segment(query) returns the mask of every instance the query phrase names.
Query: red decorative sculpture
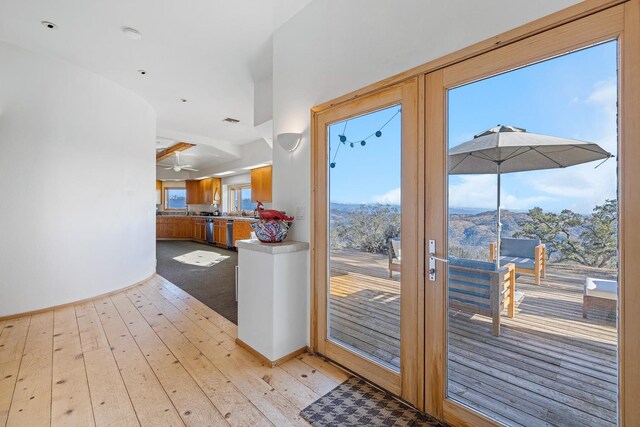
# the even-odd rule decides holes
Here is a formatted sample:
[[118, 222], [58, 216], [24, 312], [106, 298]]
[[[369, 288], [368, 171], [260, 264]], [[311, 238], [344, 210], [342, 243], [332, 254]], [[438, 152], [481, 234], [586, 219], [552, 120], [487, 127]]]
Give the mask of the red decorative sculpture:
[[273, 209], [267, 209], [269, 210], [264, 209], [262, 202], [257, 201], [257, 211], [261, 219], [266, 220], [280, 220], [290, 222], [294, 220], [294, 217], [287, 216], [281, 212]]

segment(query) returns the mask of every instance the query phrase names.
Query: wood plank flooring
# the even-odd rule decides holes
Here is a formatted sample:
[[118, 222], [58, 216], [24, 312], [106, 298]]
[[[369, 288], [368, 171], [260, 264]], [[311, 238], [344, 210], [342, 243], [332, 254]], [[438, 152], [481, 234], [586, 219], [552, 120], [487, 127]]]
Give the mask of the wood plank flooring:
[[226, 319], [160, 276], [155, 276], [144, 284], [109, 297], [38, 314], [0, 322], [0, 426], [308, 426], [298, 412], [349, 377], [343, 371], [310, 354], [304, 354], [276, 368], [267, 367], [235, 343], [237, 327]]
[[[449, 314], [448, 388], [451, 397], [508, 425], [537, 426], [614, 426], [616, 421], [617, 383], [617, 335], [615, 313], [605, 310], [590, 310], [588, 319], [582, 318], [582, 286], [585, 276], [611, 278], [611, 272], [593, 270], [586, 271], [564, 267], [558, 268], [551, 267], [541, 286], [534, 285], [531, 275], [517, 277], [516, 288], [526, 294], [513, 319], [503, 316], [501, 337], [491, 335], [491, 318], [452, 310]], [[335, 251], [331, 255], [330, 333], [333, 338], [370, 355], [390, 366], [399, 367], [400, 336], [399, 272], [389, 281], [386, 257], [354, 251]]]

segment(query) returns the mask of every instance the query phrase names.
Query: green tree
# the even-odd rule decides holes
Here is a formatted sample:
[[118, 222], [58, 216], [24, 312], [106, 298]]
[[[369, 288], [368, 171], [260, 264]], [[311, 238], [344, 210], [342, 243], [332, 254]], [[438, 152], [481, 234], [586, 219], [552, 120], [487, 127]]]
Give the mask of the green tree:
[[600, 268], [609, 267], [616, 267], [617, 261], [617, 205], [615, 200], [606, 200], [604, 204], [595, 207], [592, 214], [585, 222], [584, 230], [580, 234], [581, 241], [587, 250], [588, 265]]
[[561, 261], [573, 261], [585, 265], [600, 268], [613, 266], [617, 258], [617, 206], [615, 200], [606, 200], [604, 204], [595, 207], [591, 215], [584, 216], [567, 209], [558, 214], [551, 212], [544, 212], [541, 208], [537, 207], [529, 211], [527, 220], [521, 224], [521, 229], [515, 233], [513, 237], [538, 238], [546, 244], [548, 257], [554, 256]]
[[562, 249], [565, 247], [577, 247], [580, 243], [574, 239], [575, 232], [575, 228], [580, 226], [582, 221], [582, 217], [569, 210], [564, 210], [558, 214], [551, 212], [544, 212], [541, 207], [536, 207], [528, 211], [528, 219], [521, 224], [521, 229], [513, 234], [514, 237], [521, 238], [538, 238], [545, 243], [547, 252], [547, 259], [555, 254], [558, 258], [562, 256]]

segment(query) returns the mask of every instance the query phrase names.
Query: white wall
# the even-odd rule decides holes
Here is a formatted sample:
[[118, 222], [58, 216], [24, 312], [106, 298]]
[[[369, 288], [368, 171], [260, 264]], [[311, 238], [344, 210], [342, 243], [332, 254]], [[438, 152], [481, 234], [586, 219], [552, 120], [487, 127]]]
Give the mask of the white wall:
[[98, 295], [133, 284], [150, 276], [155, 270], [155, 112], [144, 100], [110, 81], [68, 63], [38, 55], [0, 42], [0, 173], [2, 185], [0, 189], [0, 316], [48, 307]]
[[[296, 214], [297, 218], [290, 231], [290, 238], [309, 242], [310, 169], [309, 131], [311, 107], [460, 49], [573, 4], [577, 0], [487, 0], [480, 2], [465, 0], [436, 1], [408, 0], [393, 2], [386, 0], [315, 0], [277, 30], [274, 35], [273, 86], [274, 108], [274, 135], [286, 132], [300, 132], [305, 135], [298, 149], [291, 154], [274, 143], [273, 164], [273, 206]], [[298, 207], [304, 207], [304, 219], [300, 219]]]

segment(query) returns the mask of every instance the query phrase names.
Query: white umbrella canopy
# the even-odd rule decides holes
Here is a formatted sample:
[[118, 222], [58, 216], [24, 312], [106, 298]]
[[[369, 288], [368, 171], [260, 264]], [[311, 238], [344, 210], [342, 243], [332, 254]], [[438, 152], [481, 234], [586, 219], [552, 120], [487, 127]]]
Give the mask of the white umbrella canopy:
[[598, 160], [605, 160], [614, 156], [594, 143], [558, 137], [529, 133], [525, 129], [512, 126], [505, 126], [500, 125], [477, 135], [471, 140], [449, 149], [449, 174], [497, 174], [497, 251], [496, 264], [500, 268], [500, 242], [501, 238], [500, 205], [501, 174], [505, 173], [562, 168]]

